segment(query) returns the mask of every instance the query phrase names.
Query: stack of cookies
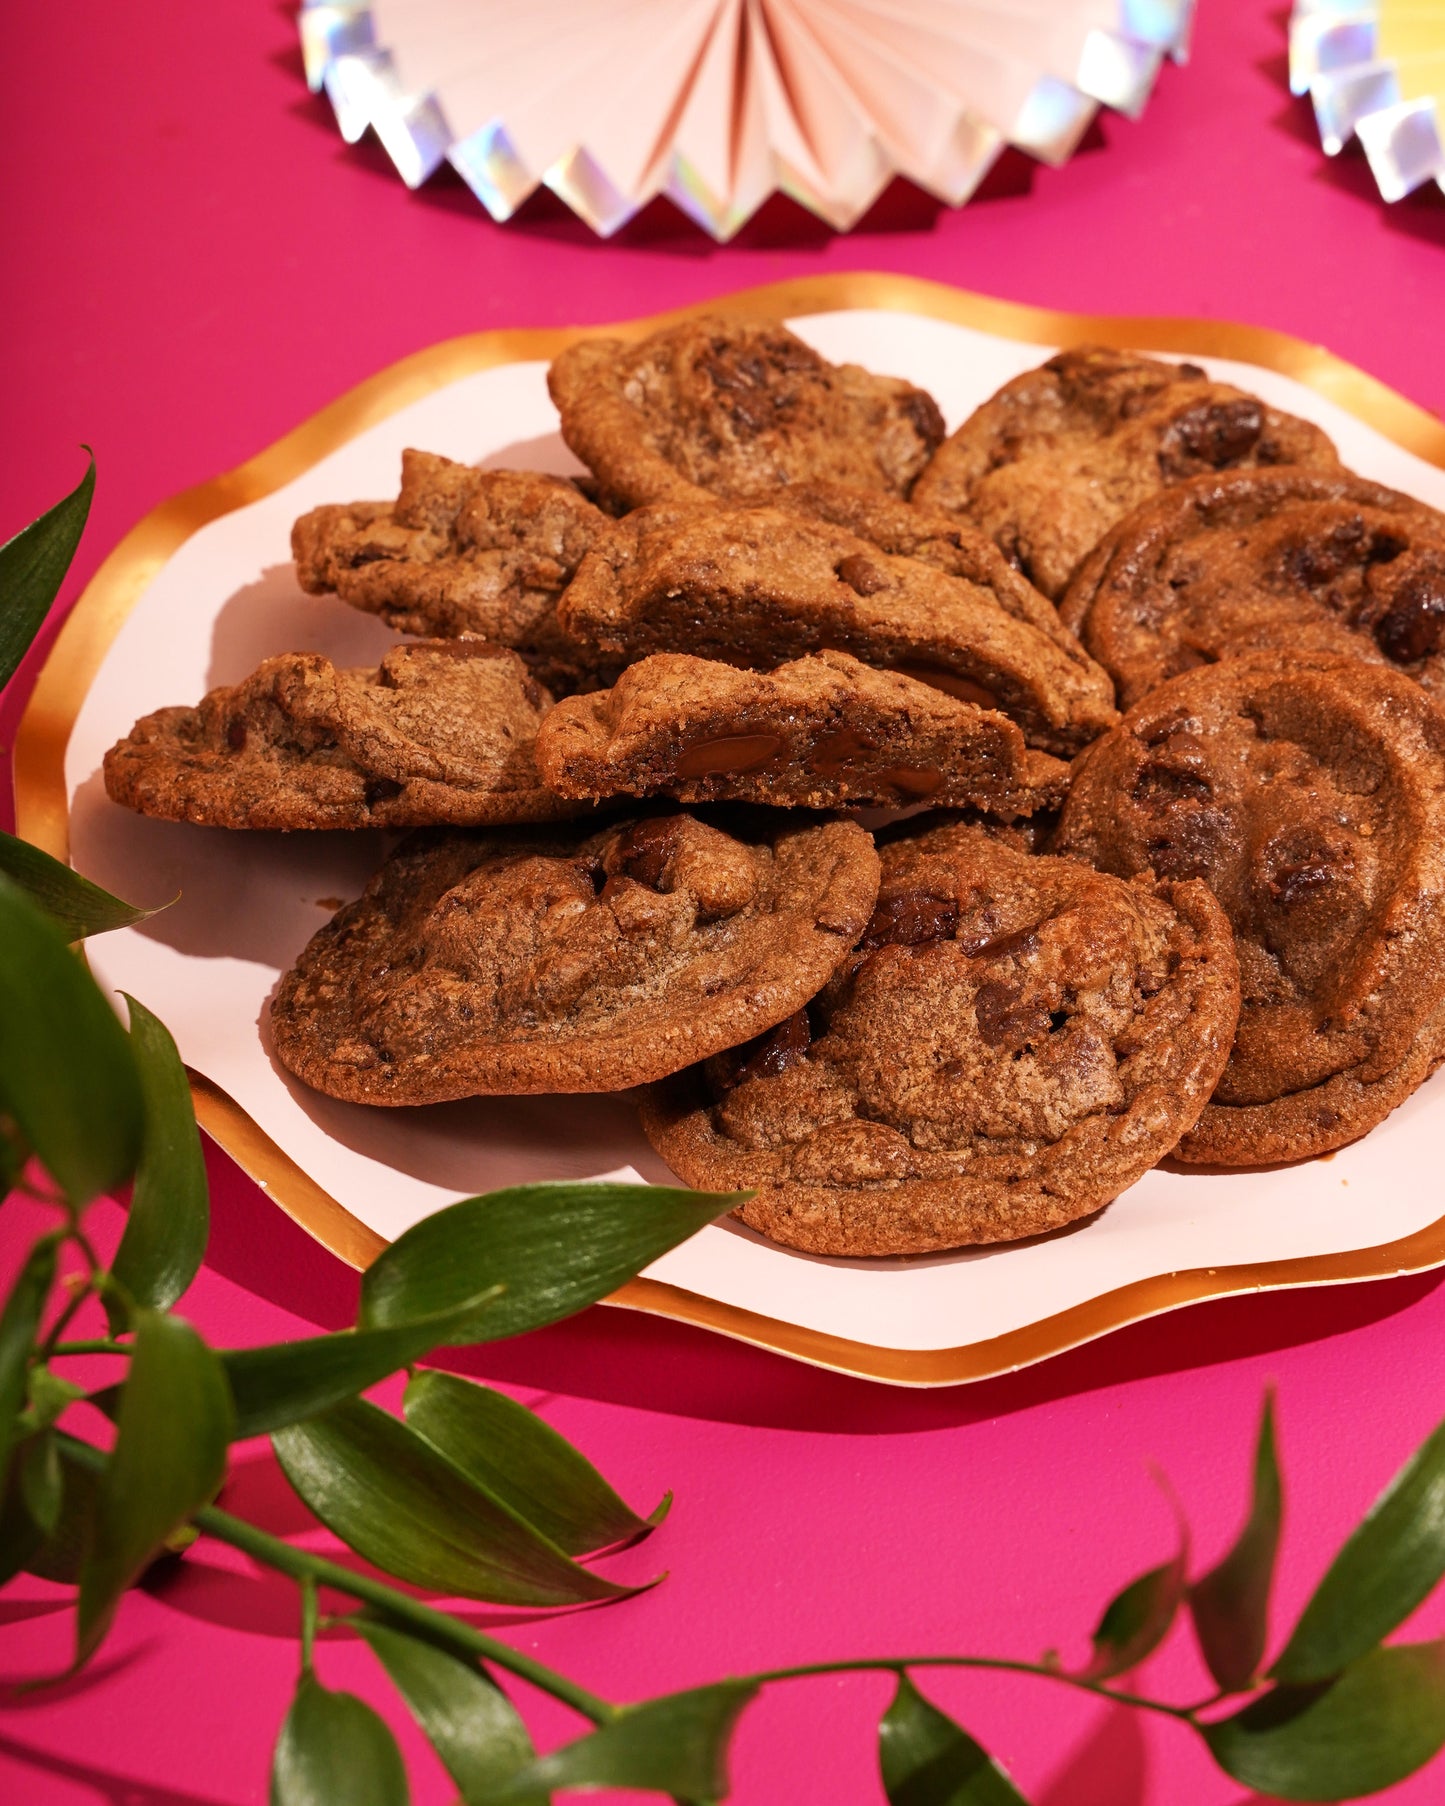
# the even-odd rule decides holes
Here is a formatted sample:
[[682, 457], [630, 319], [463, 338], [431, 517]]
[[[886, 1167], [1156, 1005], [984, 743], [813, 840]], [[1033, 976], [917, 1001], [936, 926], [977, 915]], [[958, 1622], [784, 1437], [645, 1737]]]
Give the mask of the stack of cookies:
[[737, 1214], [776, 1241], [831, 1256], [904, 1254], [1037, 1235], [1094, 1212], [1161, 1160], [1248, 1167], [1324, 1153], [1371, 1129], [1445, 1058], [1445, 625], [1445, 517], [1349, 474], [1320, 430], [1184, 365], [1094, 347], [1067, 351], [1008, 384], [949, 437], [931, 396], [906, 382], [827, 362], [776, 322], [694, 318], [640, 341], [574, 344], [549, 372], [564, 435], [591, 478], [480, 470], [409, 450], [396, 501], [331, 504], [295, 523], [300, 584], [378, 615], [406, 636], [372, 671], [339, 670], [315, 652], [281, 653], [239, 684], [146, 717], [105, 759], [109, 795], [146, 814], [227, 828], [409, 828], [371, 884], [302, 950], [270, 1009], [276, 1057], [329, 1096], [390, 1107], [487, 1094], [639, 1089], [645, 1132], [686, 1183], [753, 1194]]

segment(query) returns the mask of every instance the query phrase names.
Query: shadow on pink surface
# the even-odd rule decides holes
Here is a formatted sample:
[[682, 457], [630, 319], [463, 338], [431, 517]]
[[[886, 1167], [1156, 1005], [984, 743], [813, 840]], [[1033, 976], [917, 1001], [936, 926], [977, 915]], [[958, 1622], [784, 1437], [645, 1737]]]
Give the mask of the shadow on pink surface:
[[1037, 1806], [1144, 1806], [1148, 1779], [1147, 1747], [1137, 1713], [1122, 1707], [1107, 1706], [1091, 1732], [1037, 1797]]
[[105, 1770], [50, 1751], [42, 1750], [0, 1735], [0, 1756], [53, 1781], [70, 1782], [89, 1788], [96, 1799], [112, 1806], [227, 1806], [220, 1796], [179, 1790]]
[[[1321, 1342], [1383, 1321], [1437, 1293], [1445, 1274], [1435, 1272], [1349, 1286], [1302, 1289], [1213, 1301], [1133, 1325], [1035, 1367], [973, 1385], [923, 1391], [888, 1387], [803, 1365], [689, 1326], [605, 1307], [509, 1342], [444, 1353], [436, 1364], [480, 1378], [692, 1418], [845, 1434], [906, 1433], [989, 1420], [1037, 1405], [1134, 1381]], [[219, 1149], [207, 1148], [214, 1203], [209, 1266], [242, 1288], [324, 1329], [340, 1329], [355, 1321], [359, 1278], [285, 1218]]]

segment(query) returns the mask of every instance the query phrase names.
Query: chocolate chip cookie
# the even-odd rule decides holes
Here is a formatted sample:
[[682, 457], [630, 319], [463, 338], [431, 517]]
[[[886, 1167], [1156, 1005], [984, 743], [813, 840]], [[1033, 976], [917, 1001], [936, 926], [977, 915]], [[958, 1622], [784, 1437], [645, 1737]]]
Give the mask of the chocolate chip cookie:
[[534, 736], [551, 700], [515, 653], [474, 639], [406, 644], [390, 650], [375, 671], [338, 669], [320, 654], [294, 653], [270, 658], [240, 684], [212, 690], [196, 708], [167, 707], [142, 719], [104, 758], [104, 780], [110, 798], [145, 815], [234, 829], [335, 829], [524, 823], [554, 820], [580, 811], [545, 788], [533, 759]]
[[1111, 682], [1070, 637], [1048, 634], [1012, 611], [1006, 593], [911, 558], [893, 556], [846, 530], [795, 512], [759, 507], [662, 504], [636, 511], [609, 527], [582, 562], [558, 609], [562, 626], [575, 640], [626, 662], [658, 652], [683, 652], [763, 669], [823, 648], [845, 651], [871, 665], [898, 670], [1017, 720], [1029, 744], [1069, 756], [1114, 721]]
[[628, 506], [696, 496], [698, 489], [724, 496], [811, 479], [829, 480], [903, 496], [944, 436], [943, 418], [931, 396], [907, 382], [828, 362], [777, 321], [703, 316], [678, 322], [633, 345], [614, 339], [583, 340], [564, 351], [550, 367], [548, 383], [566, 442], [609, 490]]
[[405, 450], [401, 490], [395, 504], [368, 502], [322, 506], [301, 517], [293, 528], [292, 547], [301, 588], [313, 594], [334, 592], [350, 605], [380, 616], [401, 632], [440, 637], [474, 634], [525, 653], [544, 682], [566, 689], [577, 679], [577, 654], [555, 626], [555, 602], [607, 518], [566, 479], [531, 472], [482, 471], [431, 453]]
[[1212, 1102], [1177, 1152], [1187, 1161], [1252, 1166], [1317, 1154], [1347, 1143], [1375, 1125], [1422, 1081], [1445, 1048], [1445, 720], [1420, 686], [1386, 665], [1274, 654], [1254, 654], [1188, 672], [1151, 692], [1079, 762], [1053, 848], [1121, 876], [1149, 871], [1164, 880], [1205, 879], [1229, 916], [1238, 944], [1243, 1001], [1235, 1047]]
[[1060, 606], [1063, 618], [1115, 680], [1126, 707], [1175, 674], [1220, 658], [1270, 648], [1392, 663], [1440, 695], [1445, 689], [1445, 517], [1417, 501], [1350, 475], [1289, 469], [1197, 478], [1153, 499], [1122, 520], [1087, 559]]
[[1284, 464], [1336, 469], [1339, 457], [1323, 431], [1227, 384], [1212, 382], [1196, 364], [1173, 364], [1098, 346], [1069, 349], [1008, 383], [948, 438], [917, 482], [912, 499], [925, 508], [964, 516], [983, 529], [1038, 588], [1055, 600], [1062, 594], [1083, 557], [1121, 517], [1167, 486], [1206, 472]]
[[1203, 883], [1122, 882], [1059, 858], [1032, 857], [973, 827], [952, 825], [885, 844], [879, 904], [855, 954], [813, 1002], [766, 1035], [659, 1085], [644, 1100], [643, 1123], [652, 1142], [689, 1185], [755, 1190], [737, 1215], [772, 1239], [822, 1255], [899, 1255], [1040, 1234], [1098, 1210], [1170, 1151], [1201, 1111], [1227, 1059], [1240, 998], [1230, 925]]
[[1046, 754], [1027, 750], [1019, 728], [1005, 717], [893, 672], [875, 671], [844, 653], [824, 651], [763, 674], [683, 654], [657, 654], [627, 668], [612, 690], [569, 699], [550, 711], [538, 735], [536, 755], [544, 780], [557, 794], [578, 798], [663, 795], [689, 802], [731, 800], [819, 808], [858, 804], [900, 808], [926, 799], [942, 806], [976, 806], [1006, 819], [1057, 806], [1067, 791], [1069, 767]]
[[361, 896], [315, 936], [280, 985], [271, 1013], [272, 1038], [280, 1061], [307, 1084], [338, 1098], [375, 1104], [420, 1104], [479, 1094], [616, 1090], [651, 1080], [750, 1038], [801, 1008], [844, 960], [869, 918], [878, 884], [878, 860], [869, 835], [855, 824], [779, 818], [714, 826], [683, 813], [645, 818], [591, 833], [419, 834], [402, 844]]

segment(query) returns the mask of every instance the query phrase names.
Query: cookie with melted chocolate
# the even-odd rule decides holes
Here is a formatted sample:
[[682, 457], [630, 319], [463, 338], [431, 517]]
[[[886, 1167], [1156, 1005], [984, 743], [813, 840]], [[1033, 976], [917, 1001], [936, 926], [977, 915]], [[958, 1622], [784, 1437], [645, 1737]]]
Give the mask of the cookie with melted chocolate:
[[926, 509], [962, 516], [981, 528], [1044, 594], [1057, 600], [1086, 554], [1123, 516], [1168, 486], [1203, 473], [1286, 464], [1336, 470], [1339, 457], [1322, 430], [1230, 385], [1212, 382], [1198, 365], [1169, 363], [1110, 348], [1086, 346], [1066, 350], [1006, 384], [943, 444], [915, 485], [912, 499]]
[[931, 396], [901, 379], [877, 376], [856, 365], [834, 366], [775, 320], [704, 316], [683, 320], [636, 343], [592, 338], [570, 346], [551, 365], [547, 385], [561, 417], [562, 437], [609, 491], [630, 507], [661, 500], [695, 498], [699, 490], [723, 496], [813, 479], [843, 483], [903, 497], [945, 434], [943, 419]]
[[149, 816], [234, 829], [337, 829], [521, 823], [554, 820], [580, 811], [545, 788], [534, 761], [532, 743], [552, 699], [515, 653], [476, 639], [405, 644], [388, 651], [377, 670], [338, 669], [320, 654], [292, 653], [270, 658], [240, 684], [214, 689], [195, 707], [168, 707], [145, 717], [104, 758], [104, 780], [111, 799]]
[[1081, 760], [1052, 847], [1112, 873], [1207, 882], [1229, 916], [1238, 945], [1243, 1001], [1237, 1039], [1213, 1100], [1177, 1152], [1187, 1162], [1251, 1166], [1320, 1154], [1361, 1136], [1411, 1093], [1445, 1052], [1445, 721], [1420, 686], [1384, 664], [1290, 657], [1274, 651], [1190, 671], [1152, 691]]
[[1195, 479], [1153, 499], [1121, 521], [1088, 558], [1060, 605], [1063, 618], [1115, 680], [1126, 708], [1168, 678], [1198, 665], [1266, 648], [1391, 663], [1439, 695], [1445, 694], [1445, 516], [1412, 499], [1347, 473], [1264, 470]]
[[302, 1081], [334, 1097], [373, 1104], [419, 1104], [489, 1093], [610, 1091], [649, 1081], [764, 1032], [805, 1004], [845, 959], [871, 915], [879, 864], [869, 834], [852, 822], [815, 823], [777, 817], [724, 829], [680, 813], [615, 824], [598, 832], [539, 831], [513, 834], [423, 833], [404, 841], [357, 900], [318, 933], [280, 984], [269, 1018], [277, 1057]]
[[576, 798], [665, 795], [689, 802], [728, 800], [820, 808], [862, 804], [902, 808], [926, 800], [941, 806], [974, 806], [1006, 819], [1057, 806], [1067, 791], [1069, 767], [1046, 754], [1030, 751], [1013, 721], [895, 672], [875, 671], [844, 653], [825, 651], [761, 674], [682, 654], [656, 654], [628, 668], [611, 690], [566, 700], [550, 712], [537, 738], [537, 760], [546, 784], [559, 795]]
[[479, 470], [434, 454], [408, 448], [403, 454], [401, 491], [395, 503], [365, 502], [319, 506], [297, 520], [291, 535], [299, 585], [310, 594], [335, 593], [353, 607], [378, 615], [402, 633], [448, 638], [470, 633], [521, 651], [552, 688], [572, 688], [586, 675], [578, 652], [559, 631], [555, 617], [556, 600], [608, 518], [565, 479], [532, 472]]
[[1030, 745], [1069, 756], [1114, 721], [1111, 681], [1061, 629], [1048, 634], [1017, 610], [1008, 586], [966, 578], [914, 558], [894, 556], [841, 527], [797, 512], [767, 507], [662, 504], [637, 510], [609, 527], [583, 561], [559, 606], [559, 620], [572, 638], [624, 663], [659, 652], [682, 652], [761, 669], [822, 649], [841, 650], [872, 666], [897, 670], [1016, 720]]
[[737, 1215], [770, 1238], [821, 1255], [897, 1255], [1026, 1237], [1055, 1229], [1101, 1208], [1170, 1151], [1203, 1109], [1229, 1054], [1239, 1002], [1238, 974], [1228, 921], [1203, 883], [1123, 882], [1061, 859], [1028, 855], [972, 826], [947, 825], [885, 844], [878, 904], [856, 951], [809, 1008], [757, 1040], [653, 1088], [643, 1103], [643, 1124], [655, 1147], [689, 1184], [754, 1190]]

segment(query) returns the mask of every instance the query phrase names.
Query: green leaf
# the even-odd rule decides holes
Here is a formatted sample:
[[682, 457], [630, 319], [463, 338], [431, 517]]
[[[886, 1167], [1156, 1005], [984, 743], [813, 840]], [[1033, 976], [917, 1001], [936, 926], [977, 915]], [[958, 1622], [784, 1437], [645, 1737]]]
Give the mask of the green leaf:
[[1027, 1806], [1024, 1796], [976, 1740], [919, 1693], [905, 1672], [899, 1674], [896, 1694], [879, 1726], [879, 1762], [889, 1806]]
[[9, 1474], [0, 1489], [0, 1587], [29, 1565], [45, 1540], [46, 1533], [36, 1521], [28, 1503], [25, 1469], [37, 1436], [21, 1443], [15, 1451]]
[[1268, 1633], [1268, 1608], [1282, 1521], [1282, 1486], [1276, 1447], [1273, 1393], [1266, 1395], [1256, 1446], [1250, 1513], [1238, 1538], [1225, 1558], [1190, 1589], [1189, 1602], [1198, 1641], [1212, 1676], [1224, 1691], [1242, 1691], [1253, 1681], [1264, 1657]]
[[1329, 1802], [1351, 1800], [1386, 1789], [1423, 1767], [1445, 1744], [1445, 1646], [1444, 1642], [1376, 1648], [1330, 1682], [1299, 1687], [1279, 1686], [1230, 1718], [1202, 1728], [1204, 1738], [1216, 1762], [1233, 1778], [1263, 1793], [1286, 1800]]
[[316, 1516], [351, 1548], [378, 1567], [410, 1583], [446, 1594], [514, 1604], [558, 1605], [624, 1597], [641, 1589], [621, 1587], [579, 1566], [500, 1501], [476, 1485], [406, 1425], [366, 1401], [352, 1400], [273, 1435], [273, 1446], [290, 1483]]
[[350, 1623], [373, 1649], [457, 1786], [467, 1806], [488, 1806], [496, 1789], [533, 1760], [534, 1749], [524, 1723], [506, 1695], [481, 1669], [430, 1643], [364, 1616]]
[[12, 1119], [0, 1109], [0, 1200], [4, 1199], [14, 1188], [24, 1170], [30, 1152]]
[[1103, 1681], [1131, 1671], [1164, 1640], [1185, 1597], [1188, 1540], [1181, 1523], [1180, 1549], [1172, 1560], [1145, 1573], [1118, 1593], [1106, 1608], [1092, 1636], [1093, 1653], [1080, 1678]]
[[80, 539], [90, 507], [95, 477], [94, 457], [86, 447], [91, 462], [76, 489], [0, 548], [0, 689], [13, 676], [56, 597]]
[[53, 1533], [59, 1520], [63, 1494], [63, 1479], [55, 1436], [48, 1432], [42, 1432], [27, 1443], [19, 1475], [21, 1493], [30, 1517], [47, 1538]]
[[497, 1286], [466, 1301], [459, 1309], [385, 1329], [344, 1331], [319, 1337], [223, 1353], [222, 1358], [237, 1406], [237, 1438], [271, 1432], [314, 1415], [351, 1397], [452, 1339], [453, 1330], [474, 1320], [502, 1290]]
[[497, 1391], [453, 1375], [428, 1370], [414, 1376], [407, 1388], [403, 1407], [408, 1425], [465, 1473], [570, 1555], [583, 1555], [647, 1534], [667, 1511], [669, 1494], [649, 1520], [635, 1514], [582, 1454], [534, 1413]]
[[1269, 1673], [1278, 1680], [1298, 1684], [1325, 1679], [1367, 1652], [1411, 1613], [1445, 1574], [1445, 1426], [1443, 1422], [1397, 1473], [1337, 1555], [1307, 1605], [1286, 1646]]
[[129, 1041], [116, 1017], [61, 930], [12, 882], [0, 875], [0, 1102], [72, 1202], [82, 1205], [133, 1173], [141, 1144], [143, 1105]]
[[727, 1746], [741, 1713], [760, 1688], [758, 1681], [738, 1679], [651, 1700], [621, 1712], [618, 1717], [590, 1734], [536, 1761], [493, 1794], [494, 1806], [528, 1805], [561, 1788], [627, 1787], [654, 1790], [685, 1801], [710, 1802], [724, 1799], [729, 1790], [726, 1762]]
[[274, 1751], [269, 1806], [408, 1806], [409, 1792], [402, 1758], [394, 1737], [382, 1719], [356, 1695], [325, 1689], [309, 1672], [301, 1677]]
[[209, 1230], [209, 1203], [206, 1171], [187, 1075], [169, 1031], [143, 1005], [127, 995], [131, 1042], [144, 1102], [144, 1132], [126, 1225], [110, 1270], [138, 1306], [167, 1310], [184, 1294], [201, 1266]]
[[4, 1484], [12, 1448], [19, 1432], [18, 1418], [27, 1397], [28, 1364], [55, 1275], [62, 1236], [51, 1234], [34, 1243], [0, 1312], [0, 1487]]
[[0, 831], [0, 872], [9, 877], [66, 931], [66, 939], [73, 941], [134, 924], [159, 912], [154, 909], [142, 909], [118, 899], [39, 848]]
[[68, 1458], [63, 1435], [57, 1437], [62, 1491], [57, 1521], [52, 1531], [27, 1554], [23, 1564], [26, 1570], [48, 1580], [72, 1586], [78, 1583], [84, 1562], [94, 1540], [99, 1498], [99, 1476]]
[[458, 1341], [488, 1341], [516, 1335], [567, 1316], [605, 1296], [671, 1248], [683, 1242], [749, 1194], [714, 1195], [661, 1187], [592, 1182], [555, 1182], [515, 1187], [459, 1202], [417, 1223], [379, 1256], [363, 1277], [360, 1320], [363, 1326], [389, 1325], [452, 1308], [487, 1284], [505, 1284], [505, 1298], [459, 1332]]
[[231, 1402], [220, 1363], [194, 1330], [181, 1319], [149, 1310], [136, 1312], [134, 1350], [120, 1399], [115, 1446], [100, 1485], [94, 1539], [81, 1573], [77, 1620], [77, 1666], [101, 1642], [123, 1592], [189, 1517], [213, 1498], [223, 1479], [232, 1425]]

